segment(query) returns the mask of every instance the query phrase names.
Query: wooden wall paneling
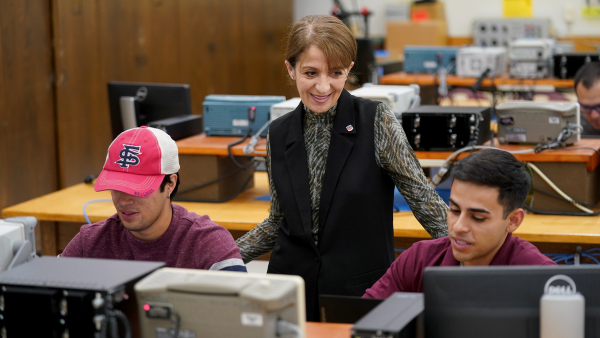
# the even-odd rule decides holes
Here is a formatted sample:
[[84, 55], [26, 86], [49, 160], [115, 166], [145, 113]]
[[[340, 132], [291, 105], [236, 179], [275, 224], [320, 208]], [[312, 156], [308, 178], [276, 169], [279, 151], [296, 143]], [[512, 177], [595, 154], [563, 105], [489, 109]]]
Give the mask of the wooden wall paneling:
[[183, 79], [181, 75], [183, 66], [180, 60], [181, 49], [180, 18], [180, 9], [181, 1], [163, 0], [143, 0], [141, 22], [141, 31], [145, 36], [143, 37], [144, 43], [139, 45], [141, 51], [146, 52], [148, 62], [146, 67], [144, 67], [145, 74], [144, 75], [150, 82], [181, 83]]
[[177, 1], [148, 0], [138, 0], [125, 2], [116, 0], [103, 2], [101, 12], [101, 44], [103, 52], [103, 60], [106, 74], [109, 80], [168, 83], [181, 82], [181, 66], [179, 60], [180, 46], [179, 35], [179, 5]]
[[204, 1], [180, 1], [180, 18], [181, 50], [180, 61], [182, 65], [182, 77], [190, 84], [192, 92], [192, 104], [196, 114], [201, 114], [204, 97], [210, 94], [244, 94], [243, 83], [240, 77], [243, 69], [241, 58], [242, 52], [240, 26], [239, 20], [242, 0], [206, 0]]
[[246, 92], [250, 94], [259, 94], [282, 95], [288, 97], [297, 96], [297, 92], [288, 80], [288, 75], [284, 65], [285, 51], [285, 35], [293, 20], [293, 4], [289, 1], [265, 0], [258, 0], [254, 1], [245, 1], [243, 5], [245, 14], [242, 18], [242, 24], [246, 36], [243, 40], [244, 50], [244, 77]]
[[[148, 56], [146, 51], [140, 47], [145, 45], [147, 36], [141, 27], [142, 21], [141, 0], [120, 1], [116, 0], [100, 1], [99, 8], [99, 38], [97, 42], [100, 46], [103, 71], [105, 78], [104, 89], [105, 99], [108, 100], [108, 95], [106, 91], [106, 85], [108, 81], [143, 81], [145, 69], [148, 63]], [[106, 114], [109, 114], [107, 105]]]
[[54, 103], [52, 83], [53, 74], [52, 69], [50, 1], [24, 0], [20, 1], [0, 1], [0, 209], [57, 190], [57, 167], [55, 145]]
[[98, 42], [100, 33], [99, 15], [98, 6], [104, 1], [62, 0], [53, 0], [54, 16], [55, 58], [57, 77], [56, 89], [60, 180], [61, 186], [66, 187], [80, 182], [90, 173], [98, 174], [104, 164], [107, 148], [111, 140], [106, 89], [106, 79], [103, 72], [103, 63]]

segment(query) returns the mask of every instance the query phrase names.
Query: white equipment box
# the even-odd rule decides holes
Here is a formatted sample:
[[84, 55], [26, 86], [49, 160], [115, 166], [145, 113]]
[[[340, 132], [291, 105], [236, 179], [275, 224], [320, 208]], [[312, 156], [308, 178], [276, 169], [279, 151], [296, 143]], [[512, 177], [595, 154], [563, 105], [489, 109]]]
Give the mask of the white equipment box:
[[519, 39], [510, 43], [509, 50], [510, 70], [509, 72], [511, 77], [522, 78], [541, 78], [548, 77], [551, 73], [553, 69], [553, 57], [556, 46], [555, 40], [551, 39]]
[[[496, 107], [496, 112], [498, 120], [498, 139], [501, 144], [512, 143], [546, 143], [556, 138], [568, 124], [579, 125], [580, 121], [579, 104], [575, 102], [544, 102], [522, 101], [508, 101], [501, 104]], [[580, 140], [580, 136], [577, 132], [566, 140], [566, 144], [572, 144]]]
[[466, 77], [480, 77], [486, 69], [491, 69], [487, 77], [496, 77], [506, 72], [507, 54], [507, 49], [503, 47], [466, 47], [464, 48], [460, 48], [457, 54], [456, 71], [457, 76]]
[[301, 101], [301, 98], [293, 98], [279, 103], [273, 104], [270, 108], [270, 120], [271, 122], [276, 119], [292, 111], [297, 108]]
[[[233, 337], [262, 338], [277, 337], [288, 338], [305, 336], [305, 304], [304, 281], [301, 277], [275, 274], [251, 274], [229, 271], [214, 271], [170, 268], [163, 268], [152, 273], [139, 282], [134, 287], [138, 302], [141, 337], [174, 337], [173, 330], [177, 327], [179, 331], [178, 337], [197, 337], [210, 338]], [[286, 326], [296, 328], [299, 332], [282, 334], [278, 334], [279, 320], [286, 321]]]
[[397, 118], [400, 118], [401, 114], [409, 109], [420, 105], [420, 95], [419, 97], [420, 87], [417, 85], [404, 86], [388, 85], [365, 85], [362, 87], [352, 91], [350, 93], [355, 96], [382, 102], [391, 108]]
[[35, 246], [35, 235], [34, 231], [37, 221], [34, 217], [13, 217], [4, 220], [0, 219], [0, 272], [10, 269], [16, 266], [29, 261], [36, 257]]
[[511, 41], [522, 38], [550, 38], [551, 23], [550, 19], [531, 18], [521, 19], [491, 19], [483, 19], [475, 20], [473, 27], [474, 29], [473, 35], [474, 39], [474, 44], [478, 46], [502, 46], [507, 47]]

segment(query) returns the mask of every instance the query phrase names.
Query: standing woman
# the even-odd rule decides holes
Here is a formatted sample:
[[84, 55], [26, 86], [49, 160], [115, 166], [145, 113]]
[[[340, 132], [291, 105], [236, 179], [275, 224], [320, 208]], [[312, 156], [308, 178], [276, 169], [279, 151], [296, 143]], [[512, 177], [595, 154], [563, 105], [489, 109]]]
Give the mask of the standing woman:
[[381, 103], [355, 97], [343, 89], [357, 54], [356, 42], [350, 30], [336, 17], [325, 15], [310, 15], [295, 23], [288, 34], [285, 64], [291, 80], [295, 82], [302, 101], [295, 110], [272, 122], [267, 142], [267, 165], [269, 176], [271, 207], [270, 216], [237, 241], [244, 261], [248, 262], [272, 250], [268, 273], [301, 275], [305, 279], [307, 320], [319, 321], [318, 294], [354, 295], [359, 296], [385, 273], [395, 258], [393, 228], [393, 198], [395, 185], [407, 200], [415, 216], [433, 238], [447, 236], [446, 211], [447, 207], [438, 195], [431, 189], [401, 127], [390, 108]]

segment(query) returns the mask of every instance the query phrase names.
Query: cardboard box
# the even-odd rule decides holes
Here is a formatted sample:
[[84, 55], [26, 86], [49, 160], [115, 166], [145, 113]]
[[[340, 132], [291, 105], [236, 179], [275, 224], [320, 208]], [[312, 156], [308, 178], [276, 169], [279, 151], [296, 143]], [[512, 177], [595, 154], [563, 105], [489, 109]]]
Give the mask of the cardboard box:
[[390, 53], [390, 57], [395, 58], [402, 57], [404, 53], [404, 46], [409, 45], [434, 46], [437, 45], [447, 45], [447, 25], [446, 21], [433, 21], [419, 22], [387, 22], [386, 48]]
[[430, 20], [445, 20], [444, 2], [434, 2], [432, 3], [411, 3], [411, 12], [418, 11], [428, 11]]

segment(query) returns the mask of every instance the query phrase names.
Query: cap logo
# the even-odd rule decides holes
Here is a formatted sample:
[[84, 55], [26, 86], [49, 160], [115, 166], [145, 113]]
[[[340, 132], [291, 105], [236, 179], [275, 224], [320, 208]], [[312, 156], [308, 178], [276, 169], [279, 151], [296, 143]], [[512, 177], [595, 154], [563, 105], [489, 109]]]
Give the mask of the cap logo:
[[140, 162], [138, 155], [143, 154], [139, 151], [141, 150], [141, 146], [127, 145], [123, 143], [124, 148], [119, 153], [120, 159], [115, 162], [115, 163], [120, 165], [121, 168], [129, 168], [130, 165], [137, 166]]

